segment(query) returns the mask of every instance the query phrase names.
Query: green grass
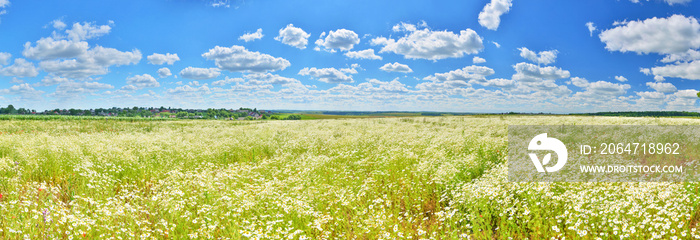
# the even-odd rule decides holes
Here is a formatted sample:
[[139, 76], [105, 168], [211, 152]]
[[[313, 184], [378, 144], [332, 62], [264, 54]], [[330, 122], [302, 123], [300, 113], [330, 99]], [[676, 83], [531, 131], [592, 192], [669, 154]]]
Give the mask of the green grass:
[[302, 120], [328, 119], [347, 119], [368, 118], [372, 118], [395, 117], [412, 117], [423, 116], [419, 113], [379, 113], [359, 115], [334, 115], [330, 114], [310, 113], [278, 113], [273, 115], [281, 118], [285, 118], [290, 115], [294, 114], [302, 116]]
[[371, 116], [348, 115], [334, 115], [318, 114], [296, 113], [277, 113], [272, 115], [272, 116], [276, 116], [280, 118], [281, 119], [283, 119], [291, 115], [299, 115], [301, 116], [301, 120], [307, 120], [326, 119], [332, 119], [353, 118], [367, 118]]

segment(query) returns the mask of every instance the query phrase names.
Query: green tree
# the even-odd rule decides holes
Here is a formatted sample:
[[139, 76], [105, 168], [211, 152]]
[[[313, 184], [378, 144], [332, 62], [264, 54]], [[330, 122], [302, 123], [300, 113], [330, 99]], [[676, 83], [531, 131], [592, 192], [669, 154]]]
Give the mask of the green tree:
[[231, 116], [230, 112], [224, 109], [220, 109], [217, 113], [217, 116], [224, 118], [227, 118]]
[[14, 106], [10, 104], [6, 109], [6, 113], [11, 114], [16, 114], [16, 110]]
[[140, 115], [143, 117], [151, 117], [153, 115], [149, 110], [145, 110], [145, 109], [141, 111]]
[[188, 113], [184, 111], [179, 111], [181, 112], [177, 112], [176, 116], [179, 118], [184, 118], [188, 116]]
[[208, 118], [213, 118], [215, 117], [217, 112], [215, 112], [217, 111], [211, 108], [207, 109], [207, 110], [206, 114]]
[[301, 120], [301, 116], [296, 114], [291, 114], [293, 115], [289, 115], [286, 119], [285, 117], [285, 120]]
[[700, 90], [697, 94], [697, 95], [700, 99]]

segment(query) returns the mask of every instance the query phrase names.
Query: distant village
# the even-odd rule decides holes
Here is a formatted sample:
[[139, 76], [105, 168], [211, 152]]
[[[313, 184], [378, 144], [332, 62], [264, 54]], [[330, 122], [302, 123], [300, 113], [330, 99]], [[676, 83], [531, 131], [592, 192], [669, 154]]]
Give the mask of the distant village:
[[295, 115], [281, 115], [272, 111], [253, 109], [249, 108], [229, 109], [194, 109], [168, 108], [163, 107], [157, 108], [146, 108], [142, 107], [124, 108], [115, 107], [111, 108], [81, 109], [60, 109], [46, 110], [42, 112], [23, 108], [16, 109], [12, 104], [5, 108], [0, 108], [0, 114], [29, 115], [57, 115], [80, 116], [128, 117], [161, 118], [199, 119], [243, 120], [263, 120], [267, 119], [276, 120], [299, 120], [301, 116]]

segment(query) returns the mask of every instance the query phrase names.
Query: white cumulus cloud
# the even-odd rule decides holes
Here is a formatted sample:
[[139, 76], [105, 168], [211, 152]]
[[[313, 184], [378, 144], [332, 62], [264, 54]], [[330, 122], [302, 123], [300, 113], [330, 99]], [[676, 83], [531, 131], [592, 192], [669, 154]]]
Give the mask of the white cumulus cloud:
[[679, 62], [687, 62], [696, 60], [700, 60], [700, 51], [690, 49], [685, 52], [681, 53], [675, 53], [667, 55], [660, 61], [664, 63]]
[[62, 20], [58, 19], [51, 21], [51, 23], [52, 27], [58, 30], [62, 30], [66, 28], [67, 26]]
[[142, 57], [142, 55], [139, 50], [135, 49], [130, 52], [124, 52], [111, 48], [106, 48], [98, 46], [73, 59], [43, 61], [38, 64], [45, 71], [62, 77], [75, 78], [84, 78], [95, 75], [103, 75], [108, 73], [108, 68], [111, 66], [118, 66], [138, 63]]
[[428, 80], [436, 82], [446, 82], [452, 85], [456, 85], [467, 86], [474, 83], [480, 84], [484, 85], [487, 81], [486, 76], [492, 75], [496, 72], [492, 69], [484, 66], [477, 66], [473, 65], [471, 66], [467, 66], [461, 69], [458, 69], [444, 73], [436, 73], [433, 75], [425, 77], [424, 80]]
[[571, 79], [571, 83], [575, 86], [582, 88], [588, 87], [589, 83], [586, 79], [578, 77], [574, 77], [572, 78]]
[[0, 90], [0, 94], [11, 95], [18, 95], [24, 100], [37, 100], [41, 98], [41, 95], [45, 92], [43, 91], [37, 90], [33, 88], [33, 87], [26, 83], [23, 83], [18, 85], [14, 85], [9, 88]]
[[74, 41], [78, 41], [90, 39], [99, 37], [103, 36], [107, 34], [111, 31], [111, 27], [108, 25], [95, 25], [92, 23], [85, 22], [83, 23], [74, 23], [71, 29], [65, 31], [68, 38]]
[[253, 41], [259, 39], [260, 39], [264, 36], [262, 33], [262, 29], [260, 28], [258, 28], [256, 32], [251, 33], [247, 33], [239, 37], [238, 39], [246, 42]]
[[658, 82], [647, 82], [646, 85], [651, 88], [657, 91], [657, 92], [666, 93], [672, 93], [677, 91], [677, 89], [674, 85], [670, 83]]
[[377, 96], [380, 94], [401, 93], [405, 93], [409, 92], [405, 84], [401, 83], [396, 79], [388, 82], [382, 81], [375, 79], [367, 79], [367, 81], [359, 84], [356, 86], [352, 86], [344, 84], [340, 84], [328, 90], [330, 92], [335, 92], [343, 94], [359, 95], [368, 96]]
[[601, 95], [610, 95], [617, 96], [625, 94], [628, 89], [630, 88], [630, 84], [619, 84], [603, 81], [596, 81], [598, 82], [593, 82], [588, 85], [588, 90], [595, 94], [592, 96]]
[[382, 57], [375, 54], [374, 49], [364, 49], [366, 50], [356, 51], [349, 51], [345, 53], [345, 56], [356, 59], [367, 59], [378, 60], [382, 60]]
[[[354, 31], [345, 29], [339, 29], [334, 31], [330, 31], [326, 36], [325, 31], [321, 36], [315, 43], [318, 47], [322, 46], [328, 51], [334, 52], [336, 48], [344, 51], [348, 51], [352, 49], [354, 45], [359, 44], [360, 40], [359, 36]], [[323, 36], [325, 35], [325, 39]]]
[[70, 81], [59, 84], [54, 92], [48, 95], [49, 97], [53, 97], [61, 99], [66, 99], [84, 97], [85, 95], [92, 94], [100, 90], [110, 89], [115, 87], [109, 84], [96, 82], [78, 81]]
[[521, 62], [516, 64], [514, 67], [517, 73], [513, 75], [513, 79], [518, 80], [522, 82], [536, 82], [542, 80], [554, 80], [558, 79], [567, 78], [570, 76], [570, 72], [553, 66], [541, 67], [533, 64]]
[[515, 87], [516, 86], [516, 82], [514, 80], [508, 79], [497, 78], [495, 79], [490, 79], [486, 81], [487, 82], [482, 85], [486, 86], [499, 87], [505, 89], [511, 89]]
[[284, 84], [295, 83], [299, 82], [297, 79], [284, 77], [275, 74], [267, 73], [254, 73], [243, 76], [247, 79], [248, 79], [249, 83], [256, 84], [270, 84], [279, 85]]
[[674, 15], [667, 18], [652, 18], [644, 20], [623, 22], [616, 27], [601, 32], [599, 36], [602, 42], [606, 44], [605, 48], [610, 51], [633, 52], [640, 54], [654, 53], [665, 54], [682, 53], [700, 47], [700, 23], [693, 17], [686, 17], [682, 15]]
[[245, 80], [241, 78], [229, 78], [228, 75], [225, 79], [212, 82], [212, 85], [215, 86], [222, 86], [227, 85], [233, 83], [244, 82]]
[[485, 63], [486, 61], [485, 59], [477, 56], [475, 56], [474, 58], [473, 56], [472, 62], [475, 64]]
[[483, 10], [479, 13], [478, 20], [479, 24], [484, 27], [491, 30], [497, 30], [500, 24], [500, 19], [501, 15], [507, 13], [512, 5], [512, 0], [491, 0], [491, 2], [484, 6]]
[[0, 75], [18, 77], [36, 77], [39, 73], [37, 69], [33, 63], [29, 62], [22, 58], [17, 58], [12, 65], [0, 69]]
[[586, 99], [601, 97], [614, 97], [623, 95], [632, 87], [628, 84], [620, 84], [604, 81], [590, 82], [583, 78], [573, 77], [572, 82], [575, 86], [580, 87], [585, 89], [585, 91], [576, 93], [575, 96], [582, 97]]
[[636, 92], [637, 95], [644, 99], [647, 99], [660, 100], [665, 98], [665, 94], [661, 92], [656, 91], [652, 92], [646, 91], [648, 92]]
[[[62, 34], [54, 32], [52, 37], [40, 38], [34, 45], [30, 42], [25, 42], [22, 54], [27, 58], [35, 60], [40, 60], [39, 67], [43, 70], [56, 76], [71, 78], [86, 78], [90, 76], [108, 74], [110, 66], [116, 66], [134, 64], [138, 63], [142, 57], [141, 53], [137, 48], [130, 51], [120, 51], [116, 49], [103, 47], [98, 45], [91, 49], [85, 40], [99, 37], [107, 34], [111, 31], [112, 20], [108, 25], [97, 26], [92, 23], [76, 23]], [[61, 28], [60, 24], [55, 21], [53, 23], [57, 28]]]
[[155, 53], [153, 54], [148, 56], [147, 59], [148, 60], [150, 64], [159, 65], [167, 64], [172, 66], [175, 62], [180, 60], [180, 59], [177, 54], [173, 54], [169, 53], [163, 54]]
[[202, 68], [188, 67], [180, 71], [179, 75], [185, 78], [191, 79], [202, 80], [215, 78], [219, 76], [220, 74], [220, 70], [216, 68]]
[[687, 89], [685, 90], [680, 90], [674, 93], [666, 99], [669, 109], [682, 110], [687, 109], [695, 105], [695, 104], [698, 99], [697, 95], [698, 91], [691, 89]]
[[211, 92], [208, 86], [204, 85], [196, 88], [194, 88], [188, 85], [183, 85], [185, 86], [180, 86], [173, 89], [169, 89], [165, 92], [172, 95], [191, 96], [200, 96], [204, 94], [207, 94], [211, 93]]
[[407, 65], [398, 63], [399, 62], [395, 62], [393, 63], [387, 63], [381, 67], [379, 69], [383, 71], [390, 72], [396, 72], [409, 73], [414, 71]]
[[383, 46], [379, 53], [390, 52], [402, 55], [407, 59], [419, 59], [438, 60], [448, 58], [457, 58], [462, 57], [466, 54], [476, 54], [484, 48], [482, 38], [474, 31], [470, 29], [462, 30], [457, 34], [446, 31], [432, 31], [427, 28], [417, 29], [413, 31], [406, 31], [407, 35], [397, 39], [382, 37], [378, 37], [371, 40], [371, 44]]
[[[88, 43], [82, 40], [93, 39], [108, 34], [111, 30], [110, 25], [102, 25], [98, 26], [91, 23], [74, 23], [72, 28], [65, 30], [65, 34], [58, 34], [54, 32], [53, 37], [40, 38], [33, 47], [30, 42], [26, 42], [22, 54], [29, 59], [38, 60], [50, 60], [62, 58], [71, 58], [78, 57], [85, 54], [89, 48]], [[59, 20], [53, 20], [53, 24], [55, 28], [60, 29], [66, 24]]]
[[201, 55], [210, 60], [214, 60], [217, 67], [221, 69], [233, 72], [264, 72], [282, 70], [290, 66], [290, 62], [284, 58], [274, 57], [270, 55], [257, 52], [248, 51], [244, 47], [235, 45], [229, 48], [218, 46]]
[[700, 60], [696, 60], [691, 62], [685, 62], [674, 64], [651, 68], [651, 71], [655, 77], [659, 77], [659, 79], [663, 79], [663, 77], [670, 77], [687, 79], [692, 80], [700, 80]]
[[132, 85], [140, 89], [143, 88], [150, 88], [159, 87], [160, 85], [155, 78], [148, 74], [141, 74], [143, 75], [138, 75], [130, 77], [127, 78], [127, 84]]
[[518, 48], [521, 52], [520, 51], [520, 56], [531, 61], [535, 63], [548, 65], [547, 64], [555, 63], [558, 52], [557, 50], [543, 51], [536, 53], [524, 47], [520, 48]]
[[157, 72], [160, 78], [164, 78], [172, 75], [172, 74], [169, 68], [165, 67], [158, 69]]
[[79, 42], [64, 40], [57, 40], [50, 37], [46, 38], [42, 38], [36, 42], [34, 47], [30, 42], [26, 42], [22, 54], [29, 59], [38, 60], [50, 60], [62, 58], [74, 58], [85, 54], [89, 47], [87, 42]]
[[350, 83], [354, 82], [354, 81], [351, 75], [347, 74], [343, 71], [333, 68], [324, 68], [318, 69], [314, 67], [310, 68], [303, 68], [297, 73], [302, 76], [311, 76], [318, 79], [320, 81], [328, 83]]
[[281, 42], [287, 45], [295, 47], [301, 49], [305, 49], [308, 43], [308, 39], [310, 35], [302, 29], [297, 27], [294, 27], [292, 23], [286, 26], [286, 27], [279, 30], [279, 35], [274, 39]]
[[36, 86], [47, 86], [56, 85], [61, 83], [65, 83], [70, 81], [69, 79], [61, 77], [49, 75], [46, 75], [39, 83], [33, 84]]

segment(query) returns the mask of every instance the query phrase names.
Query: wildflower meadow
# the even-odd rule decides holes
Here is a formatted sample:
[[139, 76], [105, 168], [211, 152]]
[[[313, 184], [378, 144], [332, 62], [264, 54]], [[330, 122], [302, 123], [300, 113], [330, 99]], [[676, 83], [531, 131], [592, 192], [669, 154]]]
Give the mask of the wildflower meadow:
[[508, 125], [551, 124], [699, 125], [700, 120], [691, 118], [635, 118], [556, 116], [455, 116], [451, 117], [414, 117], [310, 120], [306, 121], [227, 121], [205, 120], [148, 121], [118, 121], [99, 119], [9, 119], [0, 121], [0, 239], [552, 239], [681, 239], [700, 238], [698, 229], [700, 185], [696, 182], [680, 183], [529, 183], [507, 182]]

